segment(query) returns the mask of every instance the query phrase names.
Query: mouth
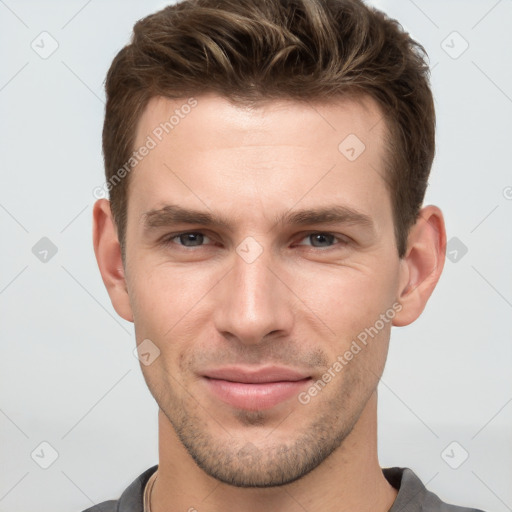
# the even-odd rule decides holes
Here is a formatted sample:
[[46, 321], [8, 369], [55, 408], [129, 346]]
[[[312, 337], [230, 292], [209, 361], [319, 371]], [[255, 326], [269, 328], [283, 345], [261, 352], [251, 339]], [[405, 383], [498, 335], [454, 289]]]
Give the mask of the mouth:
[[308, 385], [312, 377], [296, 370], [276, 366], [255, 368], [238, 366], [213, 369], [205, 372], [202, 376], [204, 382], [209, 392], [215, 397], [223, 402], [236, 408], [248, 410], [264, 410], [269, 409], [295, 396]]

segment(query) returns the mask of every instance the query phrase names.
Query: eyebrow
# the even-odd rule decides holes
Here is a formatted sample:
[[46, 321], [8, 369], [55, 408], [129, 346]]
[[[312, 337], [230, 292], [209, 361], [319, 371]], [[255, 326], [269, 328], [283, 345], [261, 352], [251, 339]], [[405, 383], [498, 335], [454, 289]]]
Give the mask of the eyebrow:
[[[292, 225], [297, 226], [315, 224], [337, 224], [358, 225], [374, 232], [374, 223], [371, 217], [350, 207], [338, 205], [326, 205], [328, 206], [286, 212], [275, 218], [274, 225]], [[158, 209], [154, 209], [144, 212], [141, 217], [145, 231], [151, 231], [158, 228], [178, 224], [190, 224], [222, 228], [233, 233], [233, 227], [230, 221], [221, 215], [215, 214], [209, 212], [186, 208], [171, 203]]]

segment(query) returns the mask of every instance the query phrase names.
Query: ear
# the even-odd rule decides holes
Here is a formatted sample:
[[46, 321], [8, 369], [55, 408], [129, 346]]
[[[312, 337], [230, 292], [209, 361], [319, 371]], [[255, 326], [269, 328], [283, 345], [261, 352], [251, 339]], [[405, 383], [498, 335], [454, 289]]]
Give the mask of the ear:
[[94, 249], [101, 276], [115, 310], [121, 317], [128, 321], [133, 322], [133, 317], [128, 294], [121, 254], [121, 249], [118, 239], [116, 227], [111, 213], [110, 202], [106, 199], [100, 199], [94, 204], [93, 211], [93, 241]]
[[408, 238], [408, 244], [406, 254], [401, 261], [401, 282], [397, 300], [401, 303], [402, 309], [395, 315], [392, 324], [396, 326], [405, 326], [415, 321], [421, 314], [441, 275], [444, 266], [446, 246], [446, 234], [443, 216], [441, 211], [437, 206], [429, 205], [420, 210], [418, 220], [411, 228]]

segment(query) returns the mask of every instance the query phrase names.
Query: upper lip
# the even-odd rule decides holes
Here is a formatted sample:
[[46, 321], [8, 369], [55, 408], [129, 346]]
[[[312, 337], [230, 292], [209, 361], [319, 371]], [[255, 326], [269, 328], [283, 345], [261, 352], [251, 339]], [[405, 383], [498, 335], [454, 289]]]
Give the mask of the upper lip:
[[268, 366], [256, 368], [248, 366], [232, 366], [219, 368], [209, 370], [203, 373], [204, 377], [235, 382], [248, 383], [261, 383], [285, 381], [298, 381], [311, 377], [299, 371], [287, 367], [273, 366]]

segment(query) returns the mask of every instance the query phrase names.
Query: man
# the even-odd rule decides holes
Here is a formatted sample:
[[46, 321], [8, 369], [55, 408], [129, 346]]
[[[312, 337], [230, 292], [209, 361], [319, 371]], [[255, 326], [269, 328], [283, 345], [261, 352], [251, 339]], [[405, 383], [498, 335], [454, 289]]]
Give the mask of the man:
[[385, 364], [392, 325], [404, 327], [418, 318], [438, 281], [444, 265], [446, 237], [442, 213], [435, 205], [421, 207], [434, 154], [435, 115], [423, 50], [393, 20], [355, 0], [186, 0], [136, 22], [132, 42], [115, 57], [106, 80], [107, 105], [102, 142], [110, 201], [99, 199], [94, 208], [94, 248], [102, 277], [117, 314], [134, 324], [142, 373], [159, 407], [159, 464], [143, 472], [117, 500], [101, 503], [88, 511], [310, 511], [475, 511], [447, 504], [428, 490], [409, 468], [380, 468], [377, 456], [377, 386]]

